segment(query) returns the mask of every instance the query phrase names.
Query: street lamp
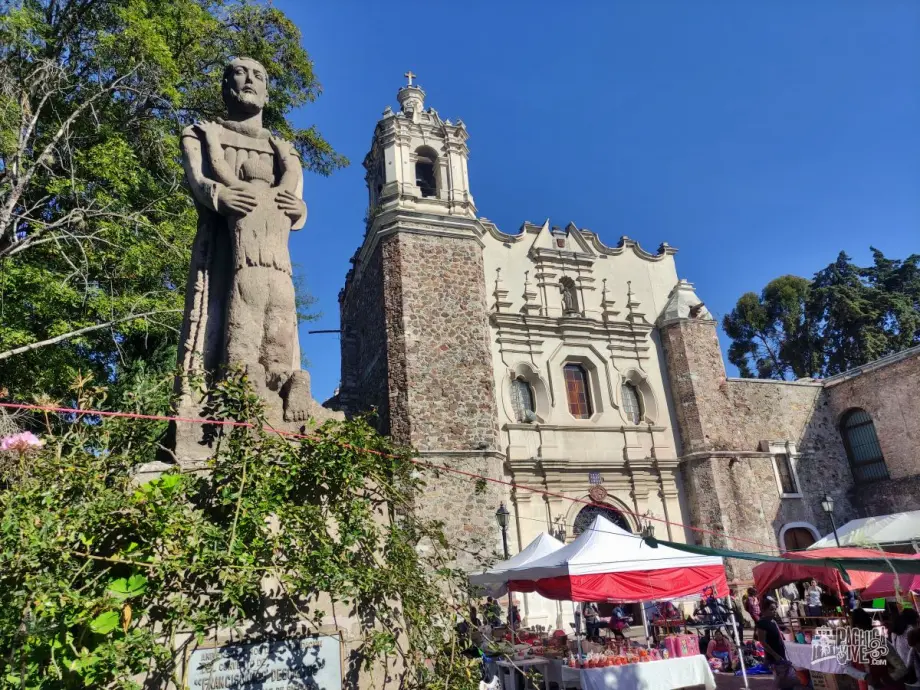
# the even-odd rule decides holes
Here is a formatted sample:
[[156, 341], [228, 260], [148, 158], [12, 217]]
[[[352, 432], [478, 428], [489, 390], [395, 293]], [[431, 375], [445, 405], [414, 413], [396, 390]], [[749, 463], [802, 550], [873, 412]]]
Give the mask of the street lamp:
[[[509, 559], [509, 555], [507, 535], [510, 514], [502, 501], [495, 514], [496, 518], [502, 533], [503, 548], [505, 561]], [[511, 629], [512, 639], [512, 644], [514, 644], [514, 629], [512, 613], [512, 594], [510, 590], [508, 592], [508, 624]]]
[[502, 535], [504, 555], [506, 561], [509, 557], [507, 538], [507, 533], [510, 514], [502, 501], [495, 514], [497, 521], [501, 529]]
[[826, 493], [824, 499], [821, 503], [821, 506], [824, 512], [827, 513], [830, 518], [832, 524], [835, 541], [838, 547], [840, 547], [839, 537], [838, 537], [836, 524], [833, 513], [834, 507], [834, 500], [830, 494]]

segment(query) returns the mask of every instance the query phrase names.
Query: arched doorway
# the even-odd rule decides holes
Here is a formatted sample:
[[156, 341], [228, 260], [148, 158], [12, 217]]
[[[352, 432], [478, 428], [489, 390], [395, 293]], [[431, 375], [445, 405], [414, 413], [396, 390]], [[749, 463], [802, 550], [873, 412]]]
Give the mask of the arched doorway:
[[626, 531], [632, 533], [632, 528], [628, 521], [621, 512], [610, 506], [588, 505], [581, 509], [574, 520], [573, 527], [573, 533], [576, 537], [590, 527], [596, 516], [601, 515]]
[[810, 529], [803, 527], [793, 527], [785, 530], [783, 534], [783, 545], [786, 551], [805, 550], [816, 542], [816, 538]]

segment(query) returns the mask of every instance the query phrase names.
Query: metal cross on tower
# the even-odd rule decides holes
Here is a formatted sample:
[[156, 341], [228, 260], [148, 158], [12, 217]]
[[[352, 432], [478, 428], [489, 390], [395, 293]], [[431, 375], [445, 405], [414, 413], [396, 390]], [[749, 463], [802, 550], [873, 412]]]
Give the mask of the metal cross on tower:
[[408, 79], [408, 86], [412, 87], [413, 83], [412, 82], [413, 78], [417, 77], [416, 73], [415, 75], [411, 70], [407, 72], [403, 75]]

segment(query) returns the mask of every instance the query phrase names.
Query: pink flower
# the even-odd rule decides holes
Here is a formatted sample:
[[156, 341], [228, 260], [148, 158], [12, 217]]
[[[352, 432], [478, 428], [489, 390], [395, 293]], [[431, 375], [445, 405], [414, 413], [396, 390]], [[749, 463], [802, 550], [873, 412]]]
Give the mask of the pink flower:
[[37, 437], [31, 432], [27, 431], [5, 437], [0, 442], [0, 451], [12, 451], [22, 453], [35, 448], [40, 448], [45, 443]]

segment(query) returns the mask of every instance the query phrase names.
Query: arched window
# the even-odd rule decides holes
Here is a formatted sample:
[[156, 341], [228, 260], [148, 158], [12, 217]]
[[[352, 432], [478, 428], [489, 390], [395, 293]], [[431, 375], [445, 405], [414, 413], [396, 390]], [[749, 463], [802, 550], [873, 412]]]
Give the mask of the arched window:
[[516, 421], [521, 422], [532, 422], [536, 420], [536, 409], [534, 391], [530, 384], [522, 377], [518, 377], [512, 381], [511, 394], [512, 392], [512, 406], [516, 417]]
[[565, 277], [560, 280], [560, 286], [563, 302], [563, 312], [566, 314], [579, 314], [580, 312], [577, 292], [577, 288], [574, 282], [571, 278]]
[[643, 413], [640, 396], [636, 386], [632, 383], [627, 381], [622, 384], [621, 390], [623, 405], [623, 410], [626, 417], [632, 424], [638, 424], [642, 421]]
[[569, 411], [575, 418], [588, 419], [593, 414], [590, 396], [588, 375], [584, 367], [579, 364], [565, 364], [564, 369], [564, 374]]
[[573, 529], [574, 534], [576, 537], [590, 527], [597, 515], [601, 515], [612, 522], [619, 527], [626, 531], [631, 533], [632, 529], [628, 522], [621, 512], [611, 507], [595, 505], [590, 505], [581, 509], [574, 520]]
[[841, 424], [841, 432], [848, 457], [856, 481], [866, 481], [887, 479], [889, 475], [871, 416], [865, 410], [857, 408], [846, 413]]
[[416, 151], [416, 162], [415, 166], [416, 182], [420, 190], [423, 197], [433, 197], [437, 196], [438, 189], [436, 172], [437, 158], [437, 153], [431, 147], [423, 146]]

